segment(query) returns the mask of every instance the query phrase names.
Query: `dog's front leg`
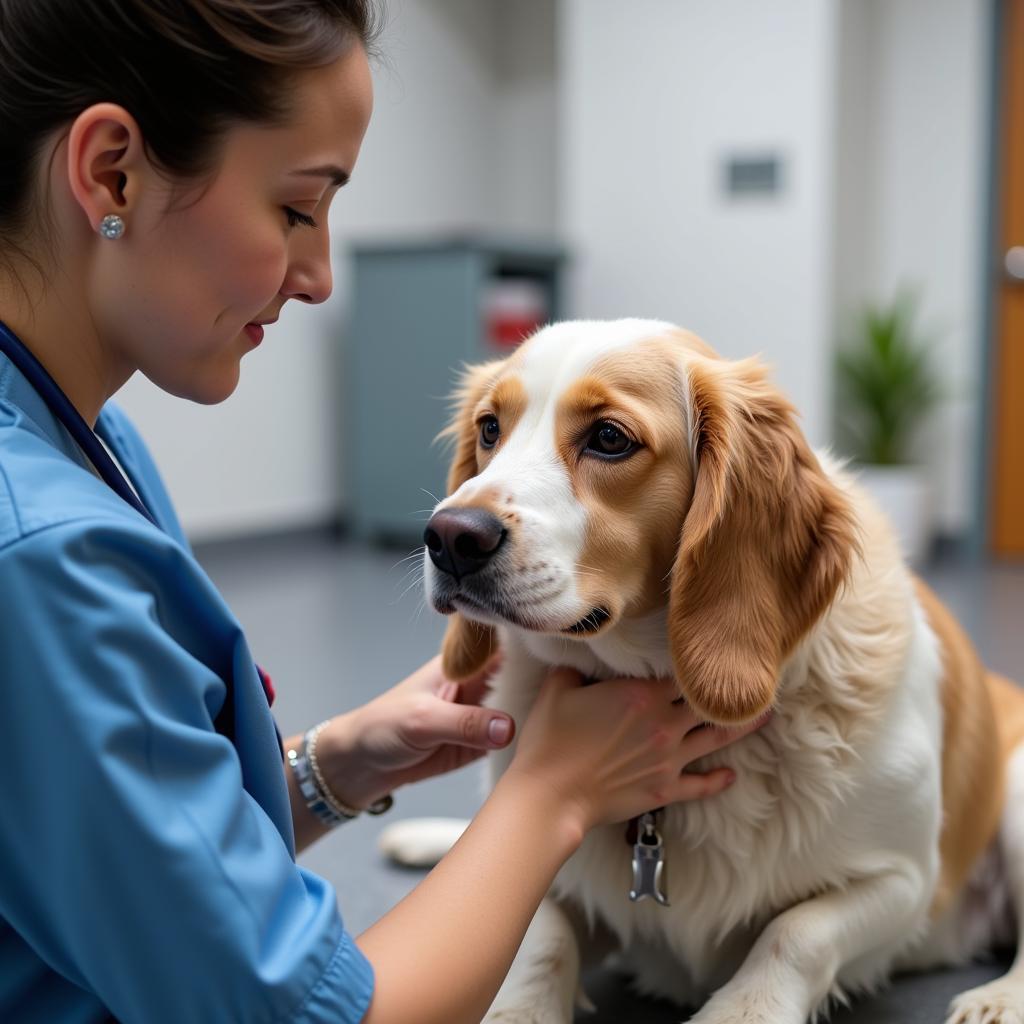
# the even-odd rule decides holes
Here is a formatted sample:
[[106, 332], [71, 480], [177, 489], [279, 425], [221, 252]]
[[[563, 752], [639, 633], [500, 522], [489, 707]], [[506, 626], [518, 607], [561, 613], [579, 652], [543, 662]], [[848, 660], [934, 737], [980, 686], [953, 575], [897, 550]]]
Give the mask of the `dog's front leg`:
[[806, 1024], [842, 979], [843, 967], [868, 954], [882, 952], [879, 962], [884, 970], [886, 947], [897, 950], [901, 939], [911, 937], [926, 914], [931, 886], [919, 868], [909, 863], [885, 874], [857, 880], [841, 891], [829, 891], [788, 909], [766, 926], [735, 976], [719, 990], [691, 1020], [691, 1024]]
[[509, 972], [485, 1019], [486, 1024], [571, 1024], [575, 999], [579, 983], [580, 951], [577, 937], [569, 917], [553, 899], [547, 897], [538, 908]]

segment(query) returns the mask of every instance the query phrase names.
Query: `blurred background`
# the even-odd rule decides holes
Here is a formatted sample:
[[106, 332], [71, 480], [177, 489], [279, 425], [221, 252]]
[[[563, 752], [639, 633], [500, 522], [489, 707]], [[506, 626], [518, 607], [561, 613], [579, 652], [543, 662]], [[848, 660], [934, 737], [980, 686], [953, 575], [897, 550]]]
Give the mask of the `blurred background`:
[[[690, 327], [729, 358], [760, 354], [797, 407], [810, 440], [852, 457], [895, 518], [908, 555], [953, 607], [992, 666], [1024, 679], [1024, 248], [1024, 0], [391, 0], [375, 73], [375, 112], [353, 180], [334, 202], [335, 293], [325, 308], [290, 307], [245, 364], [238, 393], [220, 407], [186, 406], [135, 379], [120, 398], [151, 444], [197, 550], [250, 633], [251, 645], [278, 681], [281, 728], [299, 730], [395, 681], [435, 651], [444, 625], [420, 600], [417, 547], [427, 512], [443, 489], [445, 453], [431, 442], [446, 420], [446, 400], [459, 365], [507, 351], [533, 324], [557, 317], [653, 317]], [[336, 883], [351, 927], [365, 926], [413, 881], [382, 866], [368, 841], [378, 823], [360, 821], [307, 856]], [[432, 782], [399, 800], [398, 810], [462, 813], [476, 805], [476, 785], [467, 777]]]
[[[651, 316], [692, 328], [728, 357], [761, 354], [798, 408], [811, 441], [863, 455], [844, 435], [837, 353], [846, 345], [866, 345], [865, 313], [909, 311], [901, 334], [925, 350], [936, 394], [913, 423], [897, 457], [924, 467], [928, 539], [950, 539], [1010, 555], [1024, 555], [1024, 447], [1013, 448], [1013, 407], [1024, 406], [1024, 339], [1000, 330], [1013, 297], [1002, 262], [1013, 243], [1024, 245], [1024, 222], [1013, 240], [1007, 220], [1023, 203], [1002, 190], [1010, 159], [1001, 23], [1015, 5], [982, 0], [636, 0], [390, 0], [375, 73], [376, 109], [353, 181], [334, 202], [335, 293], [326, 308], [290, 308], [243, 368], [242, 385], [231, 401], [214, 408], [185, 407], [136, 379], [121, 397], [153, 446], [191, 537], [208, 540], [336, 522], [373, 529], [373, 512], [363, 524], [355, 456], [385, 421], [409, 415], [394, 387], [425, 361], [440, 370], [401, 389], [426, 437], [407, 433], [395, 467], [435, 494], [442, 457], [428, 443], [445, 420], [445, 398], [458, 363], [489, 354], [487, 302], [528, 318]], [[462, 252], [478, 293], [456, 287], [425, 305], [439, 263]], [[365, 310], [355, 283], [363, 266], [394, 257], [394, 284], [378, 266]], [[541, 302], [515, 283], [523, 253], [541, 260], [518, 280], [540, 284]], [[477, 337], [437, 339], [440, 318]], [[431, 503], [422, 495], [390, 515], [409, 515]], [[496, 276], [512, 286], [495, 299], [486, 286]], [[358, 367], [359, 356], [380, 362], [387, 375]], [[422, 334], [402, 329], [401, 305]], [[364, 400], [364, 416], [353, 416], [354, 394]], [[418, 269], [398, 257], [419, 251]]]

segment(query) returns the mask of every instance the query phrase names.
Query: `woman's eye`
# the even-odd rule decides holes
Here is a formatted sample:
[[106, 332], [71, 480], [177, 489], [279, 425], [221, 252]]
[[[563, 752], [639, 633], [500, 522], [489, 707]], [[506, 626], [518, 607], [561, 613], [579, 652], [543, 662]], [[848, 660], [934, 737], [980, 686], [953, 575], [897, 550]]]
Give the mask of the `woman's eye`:
[[290, 228], [300, 225], [311, 227], [316, 227], [317, 223], [312, 216], [300, 212], [290, 207], [286, 206], [284, 208]]
[[497, 418], [493, 416], [489, 416], [481, 421], [480, 428], [480, 442], [483, 448], [492, 448], [497, 442], [500, 436], [500, 427]]
[[610, 422], [599, 422], [592, 430], [587, 443], [586, 449], [603, 456], [616, 457], [625, 455], [633, 451], [637, 446], [635, 442], [619, 428]]

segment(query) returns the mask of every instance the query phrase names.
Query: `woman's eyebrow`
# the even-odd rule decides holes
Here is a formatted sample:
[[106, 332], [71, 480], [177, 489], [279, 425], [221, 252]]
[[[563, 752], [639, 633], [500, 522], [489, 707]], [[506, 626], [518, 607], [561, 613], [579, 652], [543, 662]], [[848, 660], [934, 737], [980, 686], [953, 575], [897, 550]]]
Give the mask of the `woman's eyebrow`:
[[349, 173], [337, 165], [325, 165], [321, 166], [298, 170], [291, 172], [294, 175], [305, 176], [326, 177], [332, 180], [332, 183], [338, 186], [343, 186], [349, 181], [350, 177]]

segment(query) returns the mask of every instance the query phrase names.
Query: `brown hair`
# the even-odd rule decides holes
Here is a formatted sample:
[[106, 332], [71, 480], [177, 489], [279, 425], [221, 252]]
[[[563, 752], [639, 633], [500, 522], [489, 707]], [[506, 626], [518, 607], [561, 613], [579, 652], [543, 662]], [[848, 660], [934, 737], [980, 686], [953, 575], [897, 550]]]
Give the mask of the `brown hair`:
[[50, 136], [93, 103], [108, 101], [121, 105], [138, 121], [149, 157], [173, 178], [197, 179], [214, 168], [219, 138], [231, 123], [279, 121], [288, 111], [287, 79], [294, 71], [331, 63], [356, 40], [370, 51], [379, 29], [379, 10], [373, 0], [0, 0], [0, 258], [18, 250], [27, 232], [46, 222], [33, 191], [41, 155]]

